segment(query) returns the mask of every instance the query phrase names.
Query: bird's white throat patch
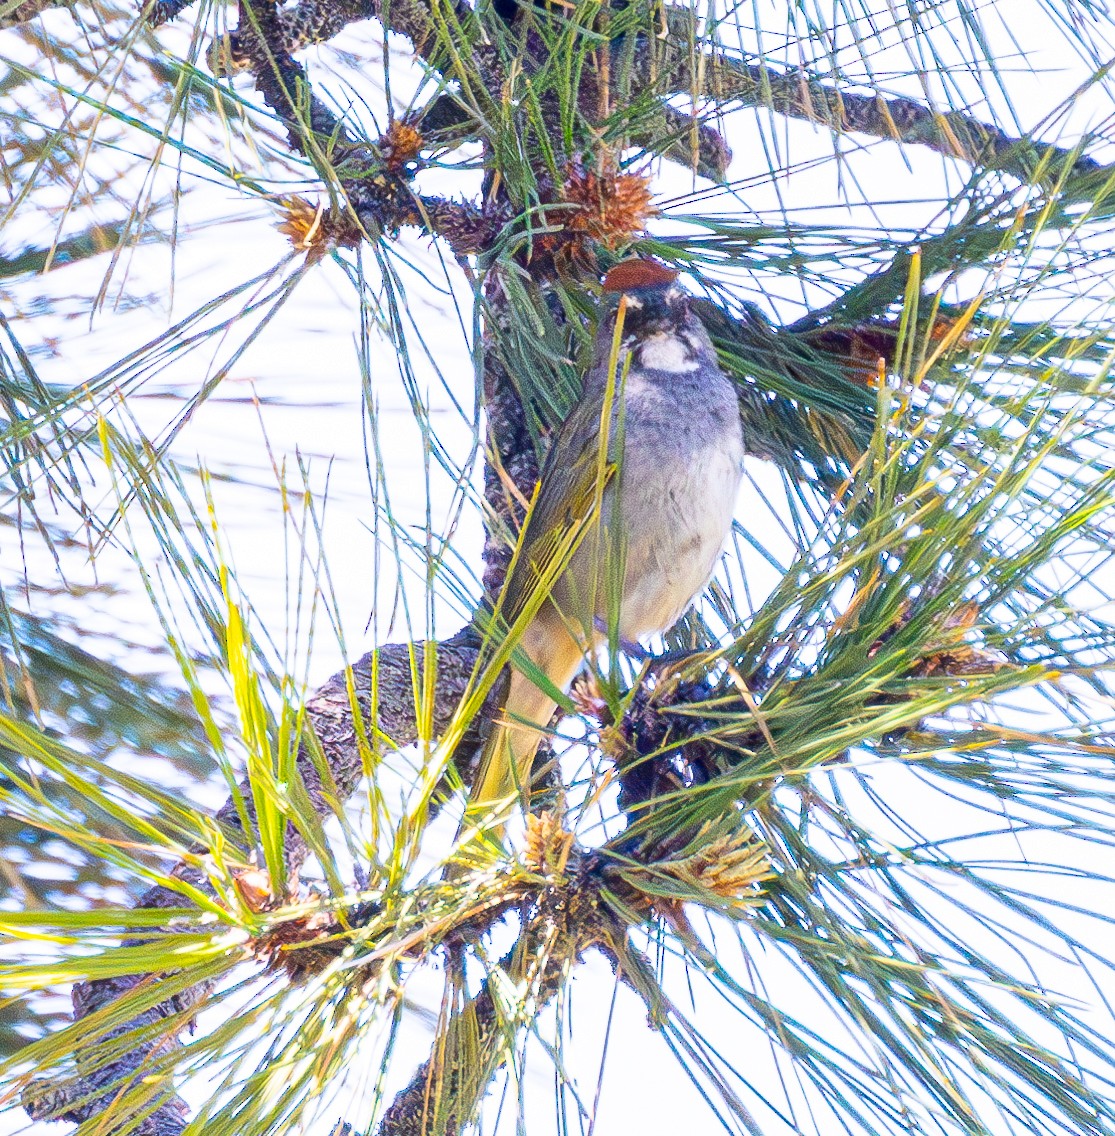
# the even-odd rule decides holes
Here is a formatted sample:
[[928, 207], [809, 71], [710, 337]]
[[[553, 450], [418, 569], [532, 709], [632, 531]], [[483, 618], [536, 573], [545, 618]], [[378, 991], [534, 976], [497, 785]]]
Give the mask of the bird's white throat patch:
[[684, 340], [678, 336], [667, 332], [661, 332], [648, 337], [640, 345], [638, 354], [639, 362], [643, 367], [677, 373], [689, 373], [698, 369], [700, 363], [694, 357]]

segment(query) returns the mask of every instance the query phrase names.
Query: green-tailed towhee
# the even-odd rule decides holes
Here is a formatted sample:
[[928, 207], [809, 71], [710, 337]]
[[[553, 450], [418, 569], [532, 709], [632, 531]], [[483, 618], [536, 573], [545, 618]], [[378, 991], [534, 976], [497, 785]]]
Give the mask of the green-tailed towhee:
[[590, 651], [608, 639], [630, 643], [672, 627], [707, 582], [729, 533], [742, 472], [744, 446], [735, 387], [720, 369], [707, 331], [690, 308], [689, 296], [676, 282], [678, 273], [654, 261], [639, 259], [619, 263], [604, 278], [604, 290], [620, 298], [601, 324], [581, 398], [553, 438], [499, 608], [508, 625], [549, 589], [518, 641], [522, 652], [551, 684], [547, 690], [514, 664], [503, 709], [484, 748], [466, 815], [465, 829], [483, 828], [496, 837], [517, 800], [528, 802], [532, 760], [556, 706], [552, 688], [565, 692]]

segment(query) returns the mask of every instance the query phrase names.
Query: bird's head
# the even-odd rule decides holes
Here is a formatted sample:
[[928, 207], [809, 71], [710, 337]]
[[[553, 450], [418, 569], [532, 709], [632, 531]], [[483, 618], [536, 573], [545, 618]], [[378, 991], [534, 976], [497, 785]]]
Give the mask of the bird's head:
[[679, 272], [654, 260], [643, 258], [631, 258], [616, 265], [604, 276], [603, 289], [606, 294], [617, 295], [626, 299], [624, 325], [626, 332], [639, 336], [676, 328], [685, 321], [689, 311], [689, 294], [677, 284]]

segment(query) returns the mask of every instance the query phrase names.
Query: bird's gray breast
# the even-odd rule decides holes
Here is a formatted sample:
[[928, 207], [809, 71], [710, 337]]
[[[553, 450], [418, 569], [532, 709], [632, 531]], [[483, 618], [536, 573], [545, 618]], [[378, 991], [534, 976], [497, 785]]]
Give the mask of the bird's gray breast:
[[730, 531], [742, 473], [743, 443], [735, 388], [706, 354], [693, 352], [685, 339], [664, 335], [644, 344], [625, 379], [618, 431], [622, 441], [619, 474], [605, 501], [605, 525], [613, 538], [605, 542], [615, 548], [615, 535], [621, 537], [624, 584], [620, 613], [621, 635], [632, 640], [667, 629], [678, 619], [707, 582]]

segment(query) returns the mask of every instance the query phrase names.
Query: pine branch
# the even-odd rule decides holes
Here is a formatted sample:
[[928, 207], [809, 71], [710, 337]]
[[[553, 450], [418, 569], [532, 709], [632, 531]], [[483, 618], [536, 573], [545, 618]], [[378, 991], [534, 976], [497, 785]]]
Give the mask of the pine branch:
[[96, 256], [116, 246], [127, 234], [127, 227], [124, 223], [93, 224], [82, 232], [47, 245], [39, 246], [28, 244], [14, 253], [0, 254], [0, 280], [34, 274]]
[[[293, 53], [310, 46], [326, 42], [336, 36], [351, 23], [375, 17], [377, 5], [371, 0], [336, 0], [328, 5], [303, 0], [303, 2], [278, 10], [280, 42], [285, 53]], [[234, 70], [250, 64], [249, 36], [242, 36], [240, 30], [232, 30], [227, 37], [228, 60]]]
[[[701, 18], [689, 8], [667, 8], [667, 38], [641, 37], [634, 64], [638, 81], [666, 95], [688, 94], [711, 99], [722, 108], [731, 103], [766, 108], [785, 116], [822, 124], [837, 132], [856, 132], [909, 145], [917, 145], [985, 169], [997, 169], [1029, 184], [1037, 177], [1046, 182], [1065, 176], [1095, 188], [1113, 174], [1106, 166], [1078, 151], [1011, 135], [960, 111], [942, 112], [904, 96], [849, 92], [801, 71], [780, 71], [760, 61], [751, 61], [706, 45]], [[351, 20], [376, 16], [387, 30], [409, 37], [419, 53], [430, 62], [435, 51], [436, 25], [429, 6], [420, 0], [386, 5], [379, 0], [306, 0], [283, 13], [283, 24], [289, 29], [288, 50], [329, 39]], [[704, 124], [699, 149], [702, 165], [713, 172], [721, 166], [711, 128]], [[496, 90], [502, 77], [495, 53], [484, 53], [485, 85]], [[457, 19], [466, 27], [472, 12], [458, 0], [454, 9]], [[671, 107], [666, 110], [677, 127], [685, 116]]]
[[[638, 83], [667, 95], [684, 94], [710, 99], [722, 109], [732, 104], [766, 108], [778, 114], [824, 125], [835, 133], [852, 132], [923, 147], [980, 168], [999, 170], [1023, 182], [1050, 184], [1061, 178], [1073, 184], [1072, 199], [1085, 199], [1102, 190], [1112, 171], [1094, 159], [1065, 148], [1010, 134], [960, 111], [943, 112], [904, 96], [850, 92], [802, 71], [785, 71], [705, 45], [698, 17], [688, 8], [672, 7], [666, 12], [670, 34], [665, 41], [641, 35], [633, 69]], [[437, 26], [429, 7], [420, 0], [388, 5], [378, 0], [306, 0], [279, 13], [272, 49], [288, 53], [331, 38], [356, 19], [379, 18], [385, 29], [408, 37], [428, 63], [441, 63], [437, 46]], [[705, 122], [663, 104], [661, 127], [671, 141], [664, 155], [716, 181], [723, 179], [731, 154], [718, 131]], [[487, 45], [476, 46], [484, 84], [490, 92], [498, 91], [504, 77], [498, 54]], [[251, 54], [241, 30], [229, 36], [232, 66], [244, 66]], [[472, 10], [458, 1], [453, 15], [463, 28], [475, 21]], [[447, 115], [453, 126], [467, 125], [469, 116], [458, 106]], [[620, 85], [630, 81], [617, 69], [614, 95], [621, 96]], [[647, 145], [648, 138], [635, 138], [636, 144]], [[523, 60], [528, 72], [537, 65]], [[452, 102], [444, 95], [438, 103]]]
[[[1107, 190], [1115, 171], [1076, 150], [1013, 135], [960, 111], [941, 111], [904, 96], [848, 91], [800, 70], [786, 71], [706, 45], [701, 18], [690, 9], [674, 6], [666, 9], [668, 35], [664, 38], [641, 36], [634, 58], [637, 82], [668, 95], [683, 94], [710, 99], [722, 109], [732, 104], [766, 108], [778, 114], [827, 126], [834, 133], [853, 132], [929, 149], [980, 168], [999, 170], [1025, 183], [1065, 181], [1069, 200], [1086, 200]], [[291, 52], [331, 39], [353, 21], [377, 17], [385, 30], [409, 37], [417, 53], [435, 66], [441, 63], [437, 20], [425, 0], [303, 0], [287, 9], [253, 7], [285, 94], [275, 102], [276, 84], [266, 79], [259, 84], [269, 104], [289, 121], [292, 93], [306, 85], [303, 71], [290, 57]], [[681, 138], [684, 114], [668, 106], [663, 110], [677, 139], [666, 156], [691, 166], [696, 155], [698, 172], [719, 181], [730, 155], [718, 133], [706, 124], [697, 124], [696, 145]], [[406, 211], [394, 223], [426, 227], [421, 217], [433, 218], [445, 235], [480, 227], [484, 234], [471, 241], [457, 238], [463, 254], [483, 250], [483, 238], [497, 235], [461, 205], [432, 199]], [[26, 0], [0, 10], [0, 29], [29, 21], [48, 8], [68, 5], [70, 0]], [[251, 31], [242, 26], [227, 37], [229, 67], [252, 65], [260, 77]], [[474, 54], [489, 92], [498, 92], [504, 74], [496, 51], [488, 44], [475, 44]], [[182, 0], [157, 0], [147, 18], [154, 27], [178, 15], [186, 5]], [[461, 0], [456, 0], [452, 11], [459, 28], [474, 25], [475, 13]], [[310, 95], [310, 121], [323, 125], [334, 117]], [[379, 202], [364, 211], [390, 222], [390, 212]]]
[[[1098, 161], [1068, 149], [1015, 136], [960, 111], [942, 112], [906, 97], [849, 92], [801, 71], [785, 71], [717, 49], [701, 47], [703, 38], [699, 19], [689, 8], [671, 7], [667, 14], [669, 33], [664, 45], [653, 37], [641, 37], [634, 66], [638, 80], [665, 94], [688, 94], [711, 99], [722, 108], [731, 104], [766, 108], [785, 116], [821, 124], [838, 133], [854, 132], [920, 146], [979, 167], [999, 170], [1028, 183], [1037, 178], [1046, 182], [1068, 172], [1073, 180], [1086, 179], [1092, 187], [1107, 170]], [[432, 63], [436, 50], [436, 24], [426, 3], [383, 4], [376, 0], [305, 1], [281, 12], [279, 42], [288, 52], [330, 39], [352, 20], [379, 17], [386, 30], [409, 37], [421, 55]], [[678, 135], [667, 156], [690, 166], [696, 155], [698, 172], [719, 181], [731, 156], [718, 132], [706, 124], [696, 124], [697, 136], [692, 142], [684, 137], [695, 121], [672, 107], [663, 107], [669, 133]], [[495, 53], [484, 53], [485, 85], [497, 90], [503, 74]], [[457, 3], [454, 15], [464, 26], [472, 18], [467, 6]], [[232, 35], [233, 59], [247, 56], [237, 32]]]
[[663, 40], [644, 38], [640, 46], [636, 72], [668, 94], [688, 94], [712, 100], [723, 109], [732, 104], [769, 109], [777, 114], [826, 126], [835, 133], [857, 132], [907, 145], [918, 145], [981, 168], [1000, 170], [1027, 184], [1037, 179], [1046, 185], [1065, 176], [1095, 185], [1098, 178], [1115, 176], [1115, 172], [1074, 150], [1011, 135], [960, 111], [941, 112], [907, 97], [850, 92], [801, 70], [786, 71], [715, 48], [701, 48], [705, 38], [703, 17], [688, 8], [673, 6], [667, 9], [668, 36]]
[[[337, 673], [306, 703], [307, 716], [322, 749], [329, 776], [325, 785], [308, 747], [302, 746], [297, 763], [315, 809], [324, 818], [351, 795], [363, 772], [361, 736], [374, 746], [378, 739], [389, 738], [391, 747], [402, 748], [417, 740], [419, 714], [415, 707], [415, 690], [422, 690], [426, 644], [395, 643], [365, 655], [351, 670]], [[115, 1094], [146, 1072], [152, 1061], [163, 1060], [181, 1045], [177, 1035], [211, 992], [212, 985], [200, 984], [179, 992], [111, 1030], [103, 1041], [142, 1032], [143, 1038], [121, 1056], [62, 1085], [33, 1083], [24, 1094], [24, 1105], [32, 1119], [66, 1119], [79, 1123], [101, 1113]], [[433, 730], [440, 734], [456, 708], [472, 674], [478, 645], [469, 627], [456, 635], [434, 646], [437, 670], [432, 713]], [[77, 984], [73, 993], [74, 1021], [84, 1019], [151, 982], [146, 975], [131, 975]], [[186, 1105], [171, 1094], [135, 1130], [139, 1136], [177, 1136], [186, 1126]], [[181, 907], [181, 895], [165, 887], [153, 887], [137, 903], [138, 908]], [[284, 842], [289, 870], [294, 871], [309, 853], [301, 835], [291, 827]], [[231, 798], [216, 815], [233, 838], [240, 832], [239, 814]], [[173, 874], [203, 891], [211, 891], [201, 871], [183, 864]], [[462, 750], [476, 749], [467, 737]], [[350, 690], [355, 694], [358, 714], [354, 712]], [[251, 793], [245, 790], [244, 797], [250, 809]], [[169, 1023], [164, 1031], [157, 1028], [162, 1020]]]
[[[1061, 179], [1071, 184], [1071, 198], [1081, 201], [1103, 191], [1112, 172], [1095, 159], [1055, 145], [1015, 136], [960, 111], [940, 111], [899, 95], [846, 91], [803, 72], [788, 72], [704, 46], [696, 15], [687, 8], [668, 9], [669, 36], [664, 45], [654, 37], [641, 36], [635, 54], [635, 82], [668, 95], [684, 93], [713, 100], [722, 110], [732, 104], [767, 108], [779, 114], [828, 126], [834, 132], [860, 133], [909, 145], [918, 145], [982, 169], [997, 169], [1026, 183], [1051, 184]], [[275, 35], [268, 40], [272, 52], [289, 52], [330, 39], [355, 19], [378, 17], [387, 31], [407, 36], [432, 66], [442, 62], [437, 47], [437, 26], [429, 7], [419, 0], [384, 5], [376, 0], [341, 0], [331, 3], [307, 0], [278, 14]], [[732, 155], [715, 127], [664, 104], [659, 132], [645, 125], [635, 143], [661, 148], [663, 135], [668, 143], [663, 155], [716, 181], [722, 181]], [[453, 128], [468, 136], [470, 115], [453, 98], [443, 94], [428, 111], [430, 129]], [[503, 81], [503, 66], [491, 45], [478, 44], [474, 61], [489, 92], [497, 92]], [[230, 56], [238, 66], [252, 55], [241, 31], [229, 36]], [[457, 3], [453, 17], [465, 28], [476, 19], [470, 9]], [[630, 79], [617, 67], [613, 95], [619, 99]], [[441, 224], [448, 231], [461, 226], [462, 219], [446, 217]], [[536, 66], [528, 57], [524, 62], [528, 72]], [[403, 224], [418, 224], [411, 213]], [[426, 212], [436, 217], [438, 210], [427, 205]]]
[[264, 101], [286, 124], [291, 149], [315, 162], [326, 178], [336, 178], [343, 199], [367, 237], [396, 233], [404, 226], [420, 227], [431, 236], [444, 238], [457, 257], [475, 254], [488, 248], [510, 219], [507, 212], [415, 192], [405, 177], [391, 168], [374, 146], [359, 142], [348, 133], [343, 123], [313, 92], [303, 68], [292, 57], [286, 42], [286, 27], [273, 0], [242, 0], [239, 40]]

